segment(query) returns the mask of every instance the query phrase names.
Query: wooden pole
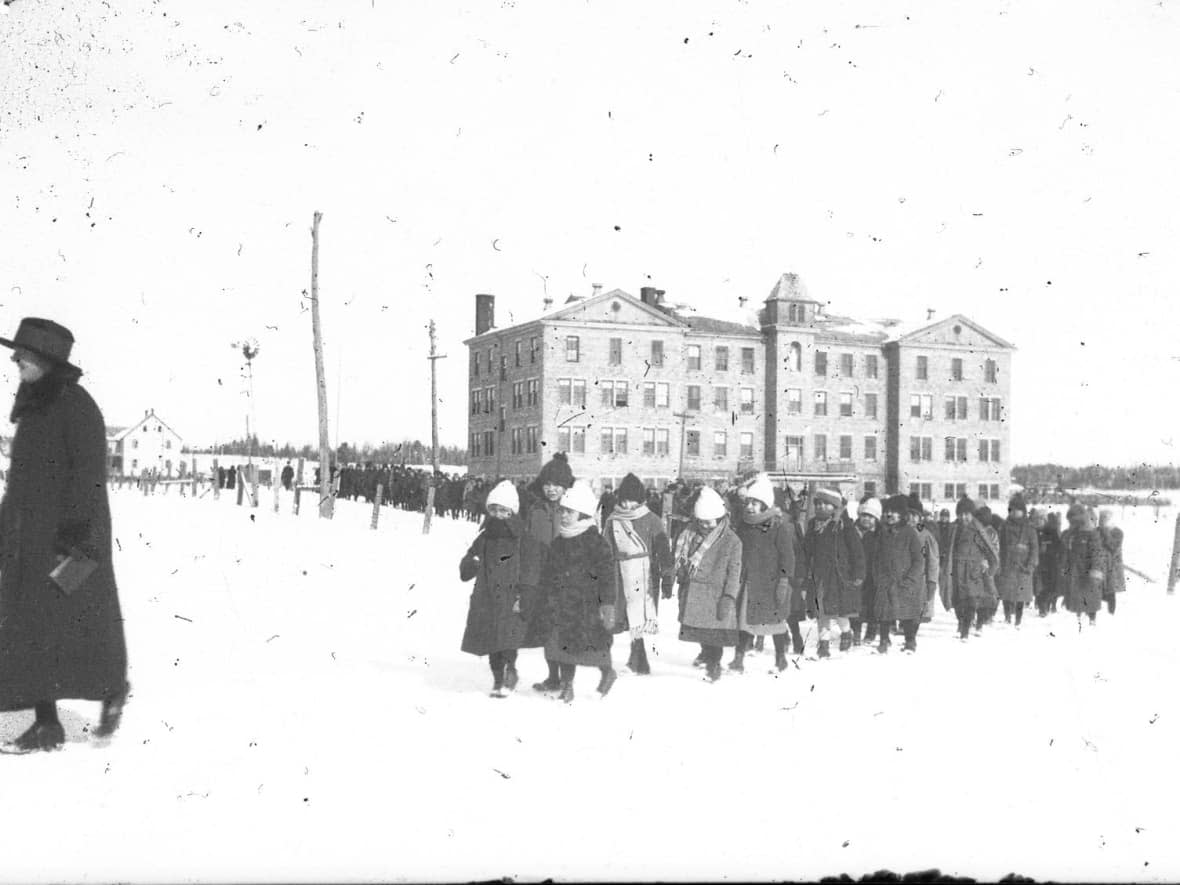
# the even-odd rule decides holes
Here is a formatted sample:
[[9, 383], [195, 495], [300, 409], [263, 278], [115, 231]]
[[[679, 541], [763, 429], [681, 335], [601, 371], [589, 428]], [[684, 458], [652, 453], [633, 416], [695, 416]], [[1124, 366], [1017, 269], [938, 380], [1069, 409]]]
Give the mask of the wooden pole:
[[431, 459], [432, 469], [428, 486], [423, 528], [423, 534], [429, 534], [434, 507], [436, 478], [438, 471], [438, 434], [437, 411], [437, 360], [447, 357], [436, 353], [436, 328], [433, 318], [429, 325], [430, 353], [428, 357], [431, 365], [431, 407], [432, 429], [432, 455]]
[[330, 490], [329, 453], [329, 439], [327, 409], [327, 400], [318, 294], [319, 227], [323, 214], [316, 210], [313, 214], [312, 242], [311, 292], [310, 293], [316, 377], [319, 430], [320, 490], [319, 512], [321, 517], [331, 519], [334, 514], [334, 498]]
[[1177, 515], [1174, 537], [1174, 541], [1167, 590], [1167, 594], [1173, 594], [1178, 579], [1180, 579], [1180, 514]]
[[684, 474], [685, 443], [687, 419], [690, 414], [686, 411], [673, 413], [673, 417], [681, 418], [680, 450], [679, 457], [678, 473], [677, 480], [682, 479]]
[[376, 530], [378, 526], [379, 514], [383, 499], [383, 484], [378, 483], [376, 487], [376, 491], [371, 519], [371, 529]]

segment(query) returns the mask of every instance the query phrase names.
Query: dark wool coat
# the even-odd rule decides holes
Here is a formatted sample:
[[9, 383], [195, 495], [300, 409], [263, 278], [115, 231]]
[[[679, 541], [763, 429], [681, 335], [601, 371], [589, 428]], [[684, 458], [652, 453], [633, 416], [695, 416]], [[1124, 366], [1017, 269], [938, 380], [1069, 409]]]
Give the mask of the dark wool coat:
[[1026, 519], [1017, 520], [1007, 519], [1000, 534], [1000, 569], [996, 580], [999, 597], [1002, 601], [1032, 603], [1034, 594], [1033, 577], [1039, 563], [1039, 544], [1036, 531]]
[[[127, 660], [124, 631], [112, 561], [110, 515], [106, 484], [107, 445], [104, 418], [92, 398], [77, 382], [77, 373], [66, 374], [59, 368], [32, 385], [21, 385], [13, 412], [17, 425], [11, 445], [11, 461], [6, 492], [0, 506], [0, 710], [28, 709], [38, 702], [70, 698], [98, 701], [125, 689]], [[47, 577], [58, 563], [57, 555], [80, 550], [99, 564], [83, 585], [66, 597]]]
[[1056, 600], [1061, 594], [1059, 583], [1060, 573], [1061, 537], [1056, 529], [1046, 526], [1038, 530], [1039, 556], [1039, 561], [1036, 573], [1039, 583], [1039, 594], [1051, 600]]
[[[745, 624], [754, 627], [786, 624], [790, 608], [791, 584], [795, 571], [793, 525], [780, 514], [760, 524], [738, 523], [736, 533], [742, 545], [742, 570], [741, 585], [744, 596]], [[787, 598], [781, 607], [776, 600], [776, 591], [781, 583], [784, 587]]]
[[612, 635], [603, 625], [599, 606], [616, 604], [615, 566], [610, 546], [595, 525], [580, 534], [571, 538], [558, 537], [550, 544], [541, 574], [540, 585], [552, 627], [545, 645], [547, 659], [563, 663], [592, 666], [609, 666]]
[[798, 522], [788, 521], [792, 540], [794, 563], [795, 563], [789, 612], [789, 616], [801, 618], [808, 616], [808, 608], [805, 593], [807, 587], [809, 570], [804, 540], [804, 529]]
[[551, 542], [557, 537], [560, 521], [558, 504], [541, 499], [531, 506], [524, 521], [525, 534], [536, 543], [522, 549], [522, 570], [521, 583], [527, 588], [537, 588], [533, 591], [526, 589], [522, 602], [527, 622], [526, 636], [522, 648], [544, 646], [552, 630], [551, 609], [544, 597], [545, 589], [540, 586], [543, 563]]
[[998, 567], [998, 556], [977, 522], [973, 519], [965, 526], [956, 522], [951, 534], [946, 559], [940, 582], [940, 594], [944, 607], [948, 610], [957, 605], [969, 602], [973, 607], [988, 606], [994, 602], [986, 577]]
[[878, 528], [862, 534], [858, 530], [866, 562], [866, 575], [861, 590], [861, 602], [860, 613], [864, 619], [869, 620], [875, 618], [875, 584], [873, 564], [875, 560], [875, 549], [880, 530]]
[[1117, 527], [1097, 529], [1106, 553], [1107, 565], [1103, 590], [1103, 596], [1125, 591], [1125, 574], [1122, 551], [1124, 535], [1122, 529]]
[[465, 582], [475, 578], [475, 584], [470, 599], [467, 620], [461, 646], [461, 651], [480, 656], [495, 652], [536, 646], [525, 645], [527, 619], [535, 601], [531, 596], [535, 589], [521, 584], [523, 560], [537, 555], [530, 549], [540, 545], [525, 533], [522, 520], [515, 515], [507, 520], [488, 520], [460, 563], [460, 579]]
[[[733, 634], [713, 644], [732, 644], [736, 642], [738, 625], [737, 602], [740, 591], [742, 560], [742, 543], [727, 523], [715, 542], [709, 547], [696, 571], [685, 582], [685, 576], [680, 576], [680, 604], [681, 638], [690, 641], [704, 641], [693, 638], [695, 629]], [[735, 599], [734, 613], [724, 620], [717, 619], [717, 606], [723, 594]], [[685, 531], [695, 531], [690, 527]]]
[[[631, 521], [632, 527], [642, 539], [648, 550], [651, 581], [650, 591], [653, 601], [658, 601], [662, 580], [671, 574], [672, 566], [672, 554], [669, 539], [664, 529], [663, 520], [651, 511], [643, 516]], [[620, 577], [616, 572], [617, 599], [615, 603], [616, 607], [616, 625], [613, 633], [627, 632], [630, 628], [626, 611], [626, 603]], [[613, 556], [618, 556], [610, 529], [609, 516], [605, 522], [604, 535], [611, 547]]]
[[1098, 531], [1087, 528], [1075, 529], [1071, 528], [1062, 533], [1061, 543], [1062, 547], [1060, 584], [1068, 611], [1079, 613], [1096, 614], [1100, 606], [1104, 579], [1091, 576], [1096, 571], [1104, 571], [1106, 556]]
[[874, 616], [878, 621], [917, 620], [922, 616], [926, 602], [926, 566], [922, 541], [917, 530], [911, 526], [900, 524], [895, 527], [882, 525], [875, 539], [872, 569], [875, 587]]
[[819, 616], [842, 617], [859, 615], [861, 603], [861, 589], [866, 570], [863, 548], [860, 538], [854, 526], [837, 515], [831, 519], [821, 528], [815, 518], [811, 521], [804, 541], [809, 569], [808, 587], [811, 594], [808, 607]]

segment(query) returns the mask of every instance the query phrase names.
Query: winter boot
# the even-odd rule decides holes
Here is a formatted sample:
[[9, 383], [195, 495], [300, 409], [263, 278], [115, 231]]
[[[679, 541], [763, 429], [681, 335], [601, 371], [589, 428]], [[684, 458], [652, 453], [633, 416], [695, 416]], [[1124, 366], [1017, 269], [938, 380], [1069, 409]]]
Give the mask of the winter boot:
[[597, 690], [603, 698], [606, 696], [617, 679], [617, 672], [612, 668], [607, 668], [603, 670]]
[[540, 692], [550, 692], [562, 690], [563, 686], [560, 680], [549, 677], [543, 681], [533, 684], [533, 689]]
[[871, 622], [866, 624], [865, 628], [864, 643], [867, 645], [871, 645], [877, 638], [877, 625]]
[[839, 642], [839, 651], [843, 653], [849, 651], [852, 645], [852, 637], [851, 633], [845, 632], [841, 634]]
[[65, 741], [63, 726], [57, 721], [52, 722], [36, 722], [20, 736], [13, 740], [0, 745], [0, 753], [18, 755], [42, 751], [53, 751], [61, 748]]
[[886, 654], [890, 649], [892, 643], [889, 634], [889, 630], [883, 630], [880, 639], [880, 641], [877, 647], [877, 652], [880, 654]]
[[565, 703], [571, 703], [574, 699], [574, 693], [572, 681], [566, 681], [560, 684], [560, 692], [559, 699]]
[[903, 648], [903, 652], [908, 653], [912, 653], [916, 652], [916, 640], [909, 640], [907, 639], [905, 643]]
[[645, 647], [642, 640], [635, 640], [638, 644], [638, 648], [636, 664], [637, 665], [635, 671], [637, 675], [650, 675], [651, 671]]
[[829, 640], [819, 640], [817, 644], [817, 657], [822, 659], [830, 657]]
[[706, 666], [706, 680], [714, 683], [721, 679], [722, 670], [719, 662], [709, 662]]
[[692, 664], [693, 667], [706, 667], [708, 663], [705, 652], [702, 648], [702, 651], [697, 655]]
[[120, 725], [124, 707], [129, 696], [130, 685], [126, 684], [122, 691], [105, 699], [102, 705], [99, 724], [93, 729], [92, 734], [98, 738], [107, 738], [114, 734]]
[[760, 635], [755, 638], [753, 646], [753, 651], [760, 653], [764, 651], [765, 636]]
[[490, 696], [496, 698], [500, 698], [504, 697], [504, 682], [502, 673], [497, 672], [494, 676], [493, 686], [491, 691]]
[[504, 688], [509, 691], [514, 691], [518, 683], [519, 675], [514, 664], [508, 664], [505, 671], [504, 678]]

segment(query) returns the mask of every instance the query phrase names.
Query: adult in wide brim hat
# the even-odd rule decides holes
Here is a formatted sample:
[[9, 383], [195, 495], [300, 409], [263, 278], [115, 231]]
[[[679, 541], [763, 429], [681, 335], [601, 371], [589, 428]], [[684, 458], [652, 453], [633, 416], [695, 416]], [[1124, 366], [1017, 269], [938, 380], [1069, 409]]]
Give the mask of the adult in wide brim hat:
[[75, 339], [69, 329], [51, 320], [34, 317], [26, 317], [21, 320], [16, 333], [12, 339], [0, 337], [0, 344], [15, 350], [24, 350], [81, 374], [81, 370], [69, 361]]
[[15, 350], [21, 378], [11, 416], [16, 424], [0, 522], [0, 612], [0, 711], [35, 709], [36, 720], [24, 734], [0, 746], [0, 753], [22, 753], [58, 749], [66, 740], [56, 707], [57, 701], [71, 699], [102, 701], [101, 721], [89, 733], [98, 738], [109, 736], [118, 727], [127, 693], [127, 653], [113, 565], [111, 520], [107, 491], [107, 444], [103, 414], [87, 391], [78, 383], [81, 372], [68, 361], [74, 338], [67, 328], [46, 319], [23, 319], [14, 338], [0, 341]]

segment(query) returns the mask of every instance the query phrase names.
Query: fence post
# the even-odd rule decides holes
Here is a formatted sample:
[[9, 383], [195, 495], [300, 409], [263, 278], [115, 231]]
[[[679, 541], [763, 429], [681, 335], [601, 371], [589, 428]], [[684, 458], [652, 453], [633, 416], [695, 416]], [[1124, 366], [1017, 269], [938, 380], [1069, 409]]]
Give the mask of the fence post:
[[246, 477], [239, 470], [236, 479], [236, 502], [237, 506], [241, 506], [243, 504], [245, 491]]
[[378, 526], [379, 513], [383, 498], [383, 485], [379, 482], [376, 487], [376, 491], [371, 519], [371, 529], [376, 530]]
[[302, 491], [300, 486], [296, 484], [294, 491], [294, 499], [293, 512], [295, 516], [299, 515], [300, 508], [301, 492]]
[[1180, 576], [1180, 513], [1177, 513], [1176, 524], [1174, 535], [1174, 540], [1167, 589], [1167, 594], [1173, 594], [1177, 581]]

